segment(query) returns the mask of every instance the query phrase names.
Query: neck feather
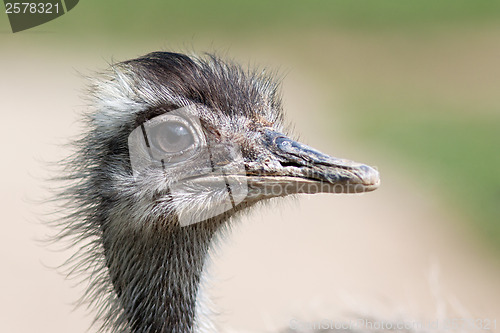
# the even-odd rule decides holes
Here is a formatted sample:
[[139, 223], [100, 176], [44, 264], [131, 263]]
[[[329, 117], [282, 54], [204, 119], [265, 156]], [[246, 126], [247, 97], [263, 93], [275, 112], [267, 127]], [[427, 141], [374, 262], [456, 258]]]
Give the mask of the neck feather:
[[196, 324], [197, 300], [203, 270], [212, 241], [221, 223], [211, 221], [207, 221], [185, 227], [171, 226], [166, 227], [164, 223], [155, 223], [146, 230], [138, 229], [117, 231], [118, 227], [102, 226], [106, 263], [114, 289], [126, 320], [132, 332], [137, 333], [176, 333], [197, 332]]

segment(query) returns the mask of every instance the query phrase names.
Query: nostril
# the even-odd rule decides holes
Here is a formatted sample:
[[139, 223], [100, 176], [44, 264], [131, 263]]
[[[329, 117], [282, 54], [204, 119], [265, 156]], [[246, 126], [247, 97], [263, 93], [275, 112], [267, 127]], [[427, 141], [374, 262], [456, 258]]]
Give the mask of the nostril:
[[306, 166], [303, 164], [299, 163], [295, 161], [289, 160], [285, 161], [281, 161], [279, 162], [282, 167], [295, 167], [300, 168]]
[[280, 149], [284, 151], [289, 151], [292, 146], [292, 142], [288, 138], [284, 137], [277, 137], [275, 143], [276, 141], [276, 144], [279, 148]]

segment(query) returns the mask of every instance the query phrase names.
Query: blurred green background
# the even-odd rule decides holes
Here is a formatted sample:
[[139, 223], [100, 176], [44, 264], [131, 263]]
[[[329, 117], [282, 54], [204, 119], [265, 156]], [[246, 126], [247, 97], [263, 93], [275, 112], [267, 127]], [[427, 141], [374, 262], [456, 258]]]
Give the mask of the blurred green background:
[[[500, 1], [435, 0], [279, 1], [142, 1], [88, 1], [81, 1], [75, 10], [54, 21], [16, 35], [17, 40], [23, 39], [33, 47], [55, 47], [66, 44], [83, 53], [97, 48], [106, 60], [115, 57], [122, 61], [120, 50], [137, 50], [133, 57], [152, 45], [162, 49], [214, 50], [222, 46], [223, 53], [246, 46], [251, 59], [255, 54], [283, 54], [283, 49], [294, 64], [299, 63], [323, 86], [326, 104], [341, 101], [344, 113], [340, 115], [349, 127], [353, 138], [362, 139], [365, 146], [392, 156], [401, 163], [400, 167], [411, 172], [418, 183], [438, 191], [450, 209], [457, 211], [470, 226], [470, 231], [500, 251], [500, 102]], [[4, 42], [2, 47], [9, 47], [9, 27], [6, 15], [0, 15]], [[336, 121], [325, 105], [322, 126]], [[333, 91], [336, 101], [327, 100]]]

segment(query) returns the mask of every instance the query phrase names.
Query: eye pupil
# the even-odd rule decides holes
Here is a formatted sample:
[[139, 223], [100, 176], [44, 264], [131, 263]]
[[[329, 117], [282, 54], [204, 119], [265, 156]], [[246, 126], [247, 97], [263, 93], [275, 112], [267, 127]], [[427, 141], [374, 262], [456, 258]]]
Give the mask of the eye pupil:
[[168, 124], [165, 129], [165, 139], [170, 143], [174, 144], [178, 143], [190, 135], [188, 131], [183, 125], [179, 124]]
[[179, 122], [175, 121], [171, 121], [160, 124], [154, 128], [152, 140], [156, 147], [161, 150], [167, 153], [173, 153], [180, 152], [188, 148], [194, 144], [194, 139], [192, 134], [190, 130], [183, 124]]

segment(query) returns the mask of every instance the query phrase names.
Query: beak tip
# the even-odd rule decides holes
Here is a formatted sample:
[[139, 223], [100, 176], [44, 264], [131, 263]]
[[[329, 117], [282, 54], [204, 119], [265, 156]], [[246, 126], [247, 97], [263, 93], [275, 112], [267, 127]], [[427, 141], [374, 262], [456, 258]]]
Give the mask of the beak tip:
[[379, 187], [380, 183], [380, 175], [377, 169], [369, 166], [367, 165], [362, 165], [361, 164], [360, 169], [362, 172], [361, 177], [363, 184], [367, 186], [370, 190], [374, 190]]

